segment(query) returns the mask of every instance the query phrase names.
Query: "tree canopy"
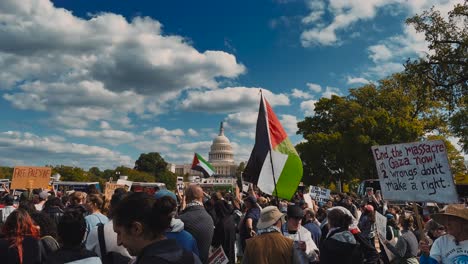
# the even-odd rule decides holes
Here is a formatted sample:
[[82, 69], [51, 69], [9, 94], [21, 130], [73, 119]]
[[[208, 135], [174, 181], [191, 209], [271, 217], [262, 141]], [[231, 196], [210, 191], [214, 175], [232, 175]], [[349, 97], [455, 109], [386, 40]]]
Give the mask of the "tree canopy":
[[445, 102], [444, 109], [449, 115], [450, 127], [452, 132], [461, 139], [465, 151], [468, 151], [468, 97], [468, 2], [456, 5], [448, 14], [448, 19], [446, 19], [437, 11], [433, 8], [406, 20], [407, 24], [414, 26], [417, 31], [424, 33], [426, 41], [428, 42], [429, 53], [424, 57], [414, 60], [410, 60], [405, 64], [406, 74], [417, 76], [426, 80], [427, 89], [418, 94], [418, 96], [426, 97], [428, 96], [433, 100]]
[[144, 153], [140, 154], [139, 158], [135, 161], [135, 165], [134, 169], [140, 171], [146, 172], [154, 176], [156, 176], [165, 171], [167, 171], [167, 167], [168, 163], [164, 160], [158, 152], [151, 152], [149, 153]]

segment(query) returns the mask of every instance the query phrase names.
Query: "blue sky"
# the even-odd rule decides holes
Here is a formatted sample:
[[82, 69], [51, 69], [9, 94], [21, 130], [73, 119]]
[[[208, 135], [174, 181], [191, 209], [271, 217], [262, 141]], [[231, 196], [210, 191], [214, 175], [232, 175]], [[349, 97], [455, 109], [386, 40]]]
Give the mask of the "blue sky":
[[133, 166], [140, 153], [159, 151], [168, 162], [189, 163], [195, 151], [206, 157], [213, 138], [218, 132], [219, 122], [224, 121], [227, 135], [233, 144], [236, 161], [246, 161], [252, 149], [259, 96], [258, 91], [262, 89], [295, 144], [302, 139], [295, 135], [297, 122], [313, 114], [314, 103], [322, 97], [329, 97], [333, 94], [346, 95], [348, 89], [378, 80], [402, 69], [404, 60], [424, 55], [428, 49], [423, 36], [404, 24], [406, 18], [434, 6], [446, 14], [459, 0], [392, 0], [344, 1], [340, 0], [178, 1], [93, 1], [5, 0], [0, 2], [0, 114], [0, 166], [60, 164], [88, 167], [113, 168], [119, 165]]

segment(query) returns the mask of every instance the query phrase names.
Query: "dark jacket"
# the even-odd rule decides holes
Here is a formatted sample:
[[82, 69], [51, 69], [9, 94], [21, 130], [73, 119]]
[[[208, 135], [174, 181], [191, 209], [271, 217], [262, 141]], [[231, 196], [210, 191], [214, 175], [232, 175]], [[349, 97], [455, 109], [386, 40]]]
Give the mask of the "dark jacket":
[[197, 242], [200, 259], [203, 263], [206, 263], [208, 259], [209, 249], [212, 242], [213, 235], [214, 231], [214, 223], [210, 215], [208, 214], [203, 206], [192, 206], [187, 208], [181, 213], [179, 217], [184, 223], [184, 229], [190, 233], [191, 233]]
[[62, 216], [63, 216], [63, 211], [60, 207], [56, 206], [50, 206], [52, 207], [47, 207], [42, 210], [42, 212], [46, 214], [53, 220], [56, 225], [58, 225]]
[[190, 264], [194, 263], [199, 264], [201, 263], [198, 257], [194, 254], [186, 250], [179, 246], [175, 240], [171, 239], [165, 239], [156, 242], [145, 247], [137, 258], [135, 264], [151, 264], [155, 263], [162, 264]]
[[215, 229], [212, 244], [215, 247], [222, 246], [225, 253], [228, 258], [230, 263], [235, 263], [235, 251], [236, 233], [234, 217], [232, 215], [228, 215], [219, 220], [215, 227]]
[[101, 264], [101, 261], [97, 254], [84, 248], [76, 248], [72, 249], [68, 248], [62, 248], [48, 256], [45, 263], [50, 264], [62, 264], [80, 260], [88, 264]]
[[[41, 252], [42, 252], [42, 246], [39, 240], [33, 237], [29, 236], [25, 236], [22, 243], [23, 251], [23, 264], [39, 264], [43, 262], [44, 257]], [[6, 239], [0, 239], [0, 262], [3, 264], [19, 264], [20, 262], [18, 251], [16, 247], [11, 247], [10, 241]]]
[[357, 256], [353, 255], [355, 247], [357, 246], [357, 242], [353, 234], [346, 229], [339, 229], [333, 231], [321, 242], [320, 249], [320, 263], [323, 264], [351, 264], [358, 263], [356, 260]]

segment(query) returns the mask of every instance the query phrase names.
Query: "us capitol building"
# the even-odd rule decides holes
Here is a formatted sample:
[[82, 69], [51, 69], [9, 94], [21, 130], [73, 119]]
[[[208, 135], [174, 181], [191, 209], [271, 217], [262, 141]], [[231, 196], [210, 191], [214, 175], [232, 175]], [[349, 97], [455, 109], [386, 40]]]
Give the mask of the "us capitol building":
[[[208, 157], [208, 161], [213, 167], [215, 172], [213, 176], [222, 177], [235, 177], [235, 173], [238, 166], [234, 160], [234, 155], [231, 144], [230, 140], [225, 136], [224, 131], [223, 122], [221, 122], [220, 127], [219, 135], [215, 137], [212, 143]], [[192, 164], [170, 164], [170, 170], [174, 172], [178, 176], [182, 176], [188, 173], [190, 177], [191, 176], [202, 176], [202, 173], [197, 171], [191, 170]], [[202, 155], [204, 159], [207, 156]]]

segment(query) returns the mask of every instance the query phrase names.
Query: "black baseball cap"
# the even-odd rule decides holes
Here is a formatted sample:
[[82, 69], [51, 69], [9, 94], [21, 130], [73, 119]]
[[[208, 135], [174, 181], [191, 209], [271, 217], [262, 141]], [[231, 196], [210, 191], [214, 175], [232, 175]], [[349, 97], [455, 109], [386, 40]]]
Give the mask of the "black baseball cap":
[[289, 205], [287, 209], [287, 215], [288, 217], [301, 218], [304, 216], [304, 213], [301, 207], [297, 205]]

